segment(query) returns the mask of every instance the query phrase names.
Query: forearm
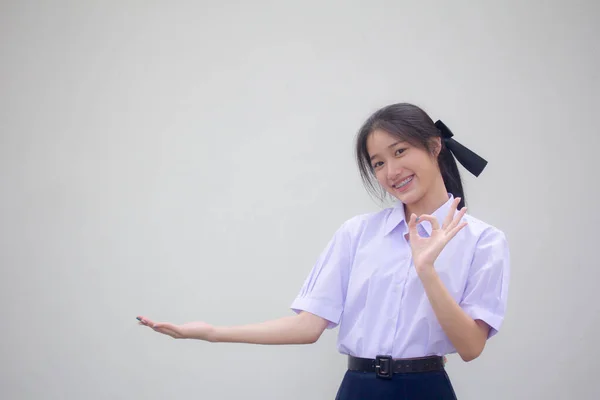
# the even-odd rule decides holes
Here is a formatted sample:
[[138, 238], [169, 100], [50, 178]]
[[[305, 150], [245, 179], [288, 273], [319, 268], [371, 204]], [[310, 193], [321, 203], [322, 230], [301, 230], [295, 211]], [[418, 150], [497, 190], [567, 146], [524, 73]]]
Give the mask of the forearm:
[[480, 325], [467, 314], [452, 297], [444, 285], [434, 268], [424, 268], [424, 272], [419, 273], [419, 275], [428, 298], [440, 325], [463, 360], [468, 361], [472, 360], [479, 356], [483, 350], [487, 337], [487, 333], [484, 327]]
[[286, 317], [261, 323], [229, 327], [215, 327], [213, 341], [218, 342], [227, 342], [261, 344], [269, 345], [284, 344], [306, 344], [313, 343], [318, 340], [324, 329], [326, 324], [322, 319], [313, 315], [309, 315], [303, 314]]

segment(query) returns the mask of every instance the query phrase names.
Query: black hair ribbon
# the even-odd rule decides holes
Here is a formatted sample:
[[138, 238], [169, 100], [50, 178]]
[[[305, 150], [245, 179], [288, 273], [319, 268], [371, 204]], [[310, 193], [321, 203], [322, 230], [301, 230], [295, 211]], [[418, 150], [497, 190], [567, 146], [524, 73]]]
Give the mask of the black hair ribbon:
[[440, 131], [446, 145], [458, 162], [470, 172], [477, 177], [479, 176], [486, 166], [488, 162], [484, 159], [455, 140], [452, 132], [440, 119], [434, 124]]

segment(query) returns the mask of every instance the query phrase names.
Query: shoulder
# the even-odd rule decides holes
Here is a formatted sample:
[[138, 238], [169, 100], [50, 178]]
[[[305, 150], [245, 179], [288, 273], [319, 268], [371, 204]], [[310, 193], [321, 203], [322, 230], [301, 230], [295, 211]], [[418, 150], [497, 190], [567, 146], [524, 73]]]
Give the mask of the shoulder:
[[390, 215], [394, 210], [393, 206], [377, 211], [359, 214], [346, 219], [340, 226], [339, 231], [354, 237], [361, 236], [366, 232], [379, 230], [388, 220]]
[[474, 239], [478, 241], [483, 241], [496, 240], [500, 242], [506, 242], [506, 235], [502, 230], [495, 226], [469, 214], [465, 214], [464, 219], [468, 224], [466, 229], [469, 235]]
[[507, 267], [510, 262], [510, 254], [508, 241], [505, 232], [493, 225], [482, 220], [467, 214], [464, 218], [468, 225], [464, 229], [468, 238], [469, 246], [472, 250], [472, 263], [485, 265], [497, 263]]

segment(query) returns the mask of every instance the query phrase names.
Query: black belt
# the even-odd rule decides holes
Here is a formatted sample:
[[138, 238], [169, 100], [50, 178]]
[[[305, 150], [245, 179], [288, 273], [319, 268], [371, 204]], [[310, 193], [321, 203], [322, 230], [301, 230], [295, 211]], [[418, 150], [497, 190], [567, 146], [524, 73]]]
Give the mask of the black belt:
[[361, 358], [349, 356], [348, 361], [348, 369], [352, 371], [369, 372], [375, 372], [378, 377], [390, 379], [394, 373], [413, 373], [439, 371], [444, 369], [444, 361], [442, 356], [431, 356], [419, 358], [403, 359], [394, 359], [389, 356], [377, 356], [375, 359]]

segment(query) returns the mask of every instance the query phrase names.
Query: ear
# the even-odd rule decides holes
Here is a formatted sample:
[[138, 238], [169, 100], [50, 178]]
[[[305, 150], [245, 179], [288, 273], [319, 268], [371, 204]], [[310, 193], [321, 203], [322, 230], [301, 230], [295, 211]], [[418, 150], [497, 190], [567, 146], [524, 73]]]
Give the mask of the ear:
[[441, 137], [438, 136], [431, 139], [431, 147], [433, 155], [436, 159], [439, 157], [442, 148]]

